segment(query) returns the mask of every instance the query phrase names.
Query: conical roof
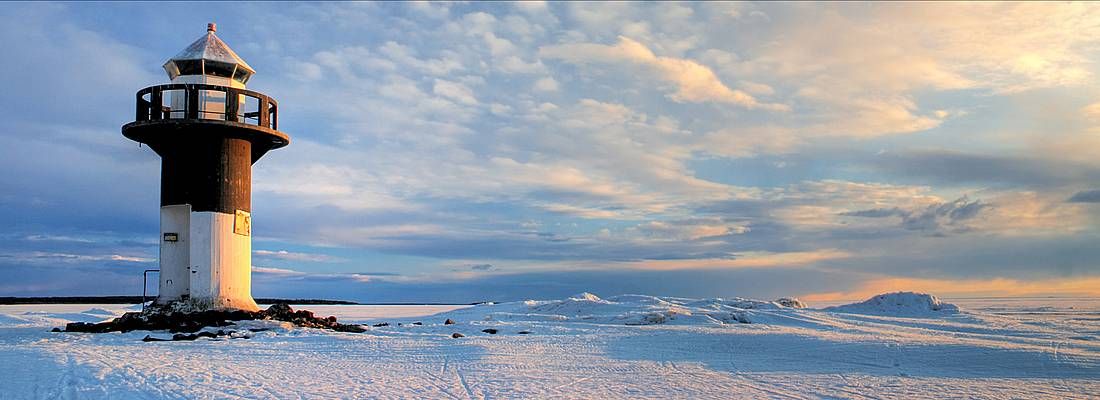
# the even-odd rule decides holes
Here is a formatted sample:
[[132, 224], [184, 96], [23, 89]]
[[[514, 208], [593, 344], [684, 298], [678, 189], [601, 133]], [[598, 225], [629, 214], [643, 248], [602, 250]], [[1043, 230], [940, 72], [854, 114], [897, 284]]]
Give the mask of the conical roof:
[[214, 24], [209, 24], [206, 34], [196, 40], [175, 56], [168, 60], [165, 64], [166, 69], [171, 64], [177, 64], [176, 61], [195, 61], [202, 60], [236, 66], [238, 70], [243, 69], [250, 75], [256, 72], [241, 58], [223, 41], [215, 34], [216, 29]]

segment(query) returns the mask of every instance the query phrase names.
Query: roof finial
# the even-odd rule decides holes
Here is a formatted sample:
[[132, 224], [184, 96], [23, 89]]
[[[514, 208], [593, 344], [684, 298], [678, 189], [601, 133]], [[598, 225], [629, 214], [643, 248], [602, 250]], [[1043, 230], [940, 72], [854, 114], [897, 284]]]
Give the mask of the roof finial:
[[207, 24], [207, 31], [210, 32], [216, 32], [217, 30], [217, 28], [216, 23], [212, 22], [211, 22]]

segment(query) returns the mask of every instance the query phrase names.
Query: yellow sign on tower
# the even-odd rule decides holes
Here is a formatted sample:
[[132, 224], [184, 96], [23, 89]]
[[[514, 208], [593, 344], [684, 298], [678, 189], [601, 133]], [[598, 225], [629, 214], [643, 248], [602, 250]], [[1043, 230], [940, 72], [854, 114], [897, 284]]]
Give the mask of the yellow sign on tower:
[[246, 211], [236, 210], [234, 225], [234, 233], [245, 236], [250, 236], [251, 228], [251, 220], [250, 213]]

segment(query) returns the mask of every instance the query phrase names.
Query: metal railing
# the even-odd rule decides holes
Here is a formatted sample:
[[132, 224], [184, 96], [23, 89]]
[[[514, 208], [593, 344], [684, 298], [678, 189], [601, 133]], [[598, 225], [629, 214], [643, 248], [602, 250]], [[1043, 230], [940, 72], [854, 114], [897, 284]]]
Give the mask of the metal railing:
[[145, 305], [147, 301], [147, 280], [149, 272], [155, 272], [159, 273], [161, 271], [158, 269], [147, 269], [143, 271], [143, 285], [142, 304], [141, 302], [142, 308], [142, 312], [146, 311], [145, 310]]
[[[199, 119], [221, 120], [259, 126], [277, 130], [278, 114], [276, 101], [270, 97], [258, 92], [225, 86], [204, 84], [165, 84], [145, 88], [137, 91], [136, 121]], [[165, 101], [178, 104], [174, 110], [171, 105], [165, 105]]]

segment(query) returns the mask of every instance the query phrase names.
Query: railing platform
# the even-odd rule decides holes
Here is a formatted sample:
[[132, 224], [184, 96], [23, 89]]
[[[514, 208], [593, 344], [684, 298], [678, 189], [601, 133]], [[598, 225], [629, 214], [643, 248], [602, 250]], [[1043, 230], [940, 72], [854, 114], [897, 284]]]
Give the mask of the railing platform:
[[[246, 139], [253, 143], [253, 162], [269, 150], [286, 146], [290, 141], [288, 135], [278, 130], [278, 104], [274, 99], [259, 92], [226, 86], [203, 84], [163, 84], [140, 89], [136, 95], [136, 106], [135, 121], [122, 126], [122, 134], [128, 138], [149, 145], [159, 152], [158, 147], [174, 144], [206, 135], [213, 135]], [[178, 105], [174, 109], [172, 103]]]

